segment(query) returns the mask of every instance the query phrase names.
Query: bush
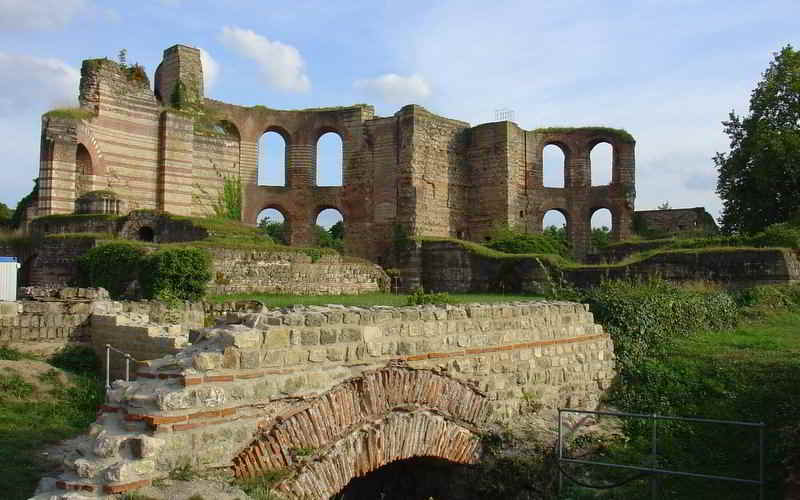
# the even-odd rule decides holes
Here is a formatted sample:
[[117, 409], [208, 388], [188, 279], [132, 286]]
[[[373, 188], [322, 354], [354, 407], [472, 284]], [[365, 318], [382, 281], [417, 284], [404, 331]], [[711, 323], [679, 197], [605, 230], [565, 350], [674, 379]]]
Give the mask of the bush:
[[98, 373], [99, 363], [96, 354], [92, 348], [84, 345], [68, 345], [50, 357], [48, 361], [51, 365], [64, 370], [79, 374], [94, 375]]
[[737, 306], [730, 294], [720, 291], [705, 292], [685, 290], [660, 279], [653, 279], [646, 281], [608, 281], [587, 291], [584, 300], [589, 303], [596, 320], [604, 325], [614, 340], [615, 352], [621, 368], [621, 375], [625, 377], [626, 369], [652, 356], [661, 355], [672, 337], [702, 330], [715, 330], [735, 326], [737, 319]]
[[82, 286], [103, 287], [108, 291], [112, 298], [119, 298], [124, 294], [130, 283], [137, 279], [137, 273], [144, 251], [139, 247], [131, 243], [121, 242], [114, 242], [101, 245], [91, 249], [77, 259], [78, 271], [78, 284]]
[[172, 248], [159, 250], [144, 257], [142, 261], [140, 283], [145, 297], [166, 300], [197, 300], [204, 295], [206, 285], [211, 278], [211, 258], [207, 252], [198, 248], [185, 247], [183, 248]]
[[491, 240], [485, 244], [486, 246], [495, 250], [507, 253], [516, 254], [551, 254], [560, 255], [565, 257], [569, 255], [569, 248], [565, 241], [555, 235], [556, 233], [552, 231], [548, 231], [542, 234], [523, 233], [514, 229], [506, 227], [494, 229], [491, 235]]
[[453, 302], [453, 300], [448, 293], [425, 293], [422, 289], [417, 289], [407, 297], [407, 305], [411, 306], [415, 305], [436, 304], [448, 304]]

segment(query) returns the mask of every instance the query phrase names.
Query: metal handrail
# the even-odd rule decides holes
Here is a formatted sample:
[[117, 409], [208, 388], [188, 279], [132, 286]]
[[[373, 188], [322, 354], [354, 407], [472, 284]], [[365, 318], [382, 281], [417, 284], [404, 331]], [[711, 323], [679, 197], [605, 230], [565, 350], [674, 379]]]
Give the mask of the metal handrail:
[[110, 380], [110, 358], [111, 350], [121, 355], [125, 358], [125, 381], [130, 382], [130, 366], [131, 362], [138, 363], [143, 363], [145, 362], [134, 358], [128, 353], [115, 348], [109, 344], [106, 344], [106, 364], [105, 362], [106, 382], [105, 387], [107, 392], [111, 389]]
[[[759, 499], [763, 500], [765, 493], [765, 452], [764, 448], [765, 438], [765, 423], [741, 421], [710, 419], [691, 417], [682, 417], [635, 413], [566, 409], [558, 408], [558, 463], [573, 463], [587, 465], [593, 465], [630, 470], [658, 475], [669, 475], [726, 481], [757, 485], [759, 486]], [[651, 457], [656, 465], [657, 451], [657, 430], [656, 421], [661, 420], [694, 422], [755, 427], [759, 429], [759, 479], [755, 480], [716, 475], [695, 473], [648, 467], [618, 464], [604, 462], [567, 458], [563, 457], [563, 413], [572, 413], [588, 415], [641, 418], [651, 419], [652, 425]], [[657, 483], [651, 479], [651, 498], [655, 500], [657, 496]], [[561, 467], [559, 467], [558, 478], [559, 492], [560, 496], [563, 480]]]

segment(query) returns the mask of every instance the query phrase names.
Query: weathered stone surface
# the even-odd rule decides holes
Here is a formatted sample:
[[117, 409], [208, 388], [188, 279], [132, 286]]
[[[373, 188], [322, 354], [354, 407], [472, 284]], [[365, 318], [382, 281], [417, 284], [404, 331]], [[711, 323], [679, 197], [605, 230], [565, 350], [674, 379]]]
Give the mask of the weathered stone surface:
[[193, 365], [195, 369], [204, 371], [216, 369], [222, 366], [222, 354], [214, 352], [208, 352], [204, 353], [198, 353], [193, 356]]

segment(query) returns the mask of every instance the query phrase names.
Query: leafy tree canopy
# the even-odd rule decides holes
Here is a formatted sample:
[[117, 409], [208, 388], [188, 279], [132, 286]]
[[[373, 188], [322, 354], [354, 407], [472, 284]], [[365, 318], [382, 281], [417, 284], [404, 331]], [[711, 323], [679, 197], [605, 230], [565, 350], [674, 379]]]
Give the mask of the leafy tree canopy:
[[717, 192], [724, 202], [721, 221], [722, 230], [728, 233], [755, 233], [770, 224], [788, 221], [797, 216], [800, 205], [800, 52], [788, 45], [777, 53], [751, 95], [749, 116], [740, 117], [731, 111], [728, 121], [723, 122], [725, 133], [730, 137], [730, 153], [717, 153], [714, 160], [719, 172]]
[[38, 197], [39, 185], [39, 178], [33, 179], [34, 186], [31, 192], [20, 200], [17, 205], [11, 218], [11, 226], [14, 228], [19, 228], [22, 223], [26, 208], [34, 203]]

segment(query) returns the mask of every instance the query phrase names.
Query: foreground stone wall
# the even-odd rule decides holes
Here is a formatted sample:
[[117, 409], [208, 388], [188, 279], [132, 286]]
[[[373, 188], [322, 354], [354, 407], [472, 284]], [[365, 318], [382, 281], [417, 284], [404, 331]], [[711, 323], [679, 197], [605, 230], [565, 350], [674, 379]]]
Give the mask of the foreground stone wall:
[[[199, 468], [228, 467], [238, 477], [254, 476], [268, 469], [289, 467], [297, 471], [296, 480], [279, 488], [287, 498], [328, 498], [353, 478], [394, 460], [412, 456], [431, 455], [462, 463], [475, 461], [480, 454], [479, 433], [489, 422], [513, 419], [526, 404], [543, 407], [543, 418], [551, 417], [556, 406], [594, 407], [613, 376], [613, 345], [584, 305], [561, 302], [522, 302], [513, 304], [405, 307], [397, 308], [307, 307], [265, 311], [260, 314], [230, 314], [227, 324], [205, 330], [195, 343], [140, 370], [136, 382], [115, 382], [100, 415], [76, 453], [65, 460], [69, 471], [45, 484], [53, 488], [93, 492], [118, 493], [141, 487], [185, 462]], [[297, 452], [302, 449], [314, 449], [310, 458]]]

